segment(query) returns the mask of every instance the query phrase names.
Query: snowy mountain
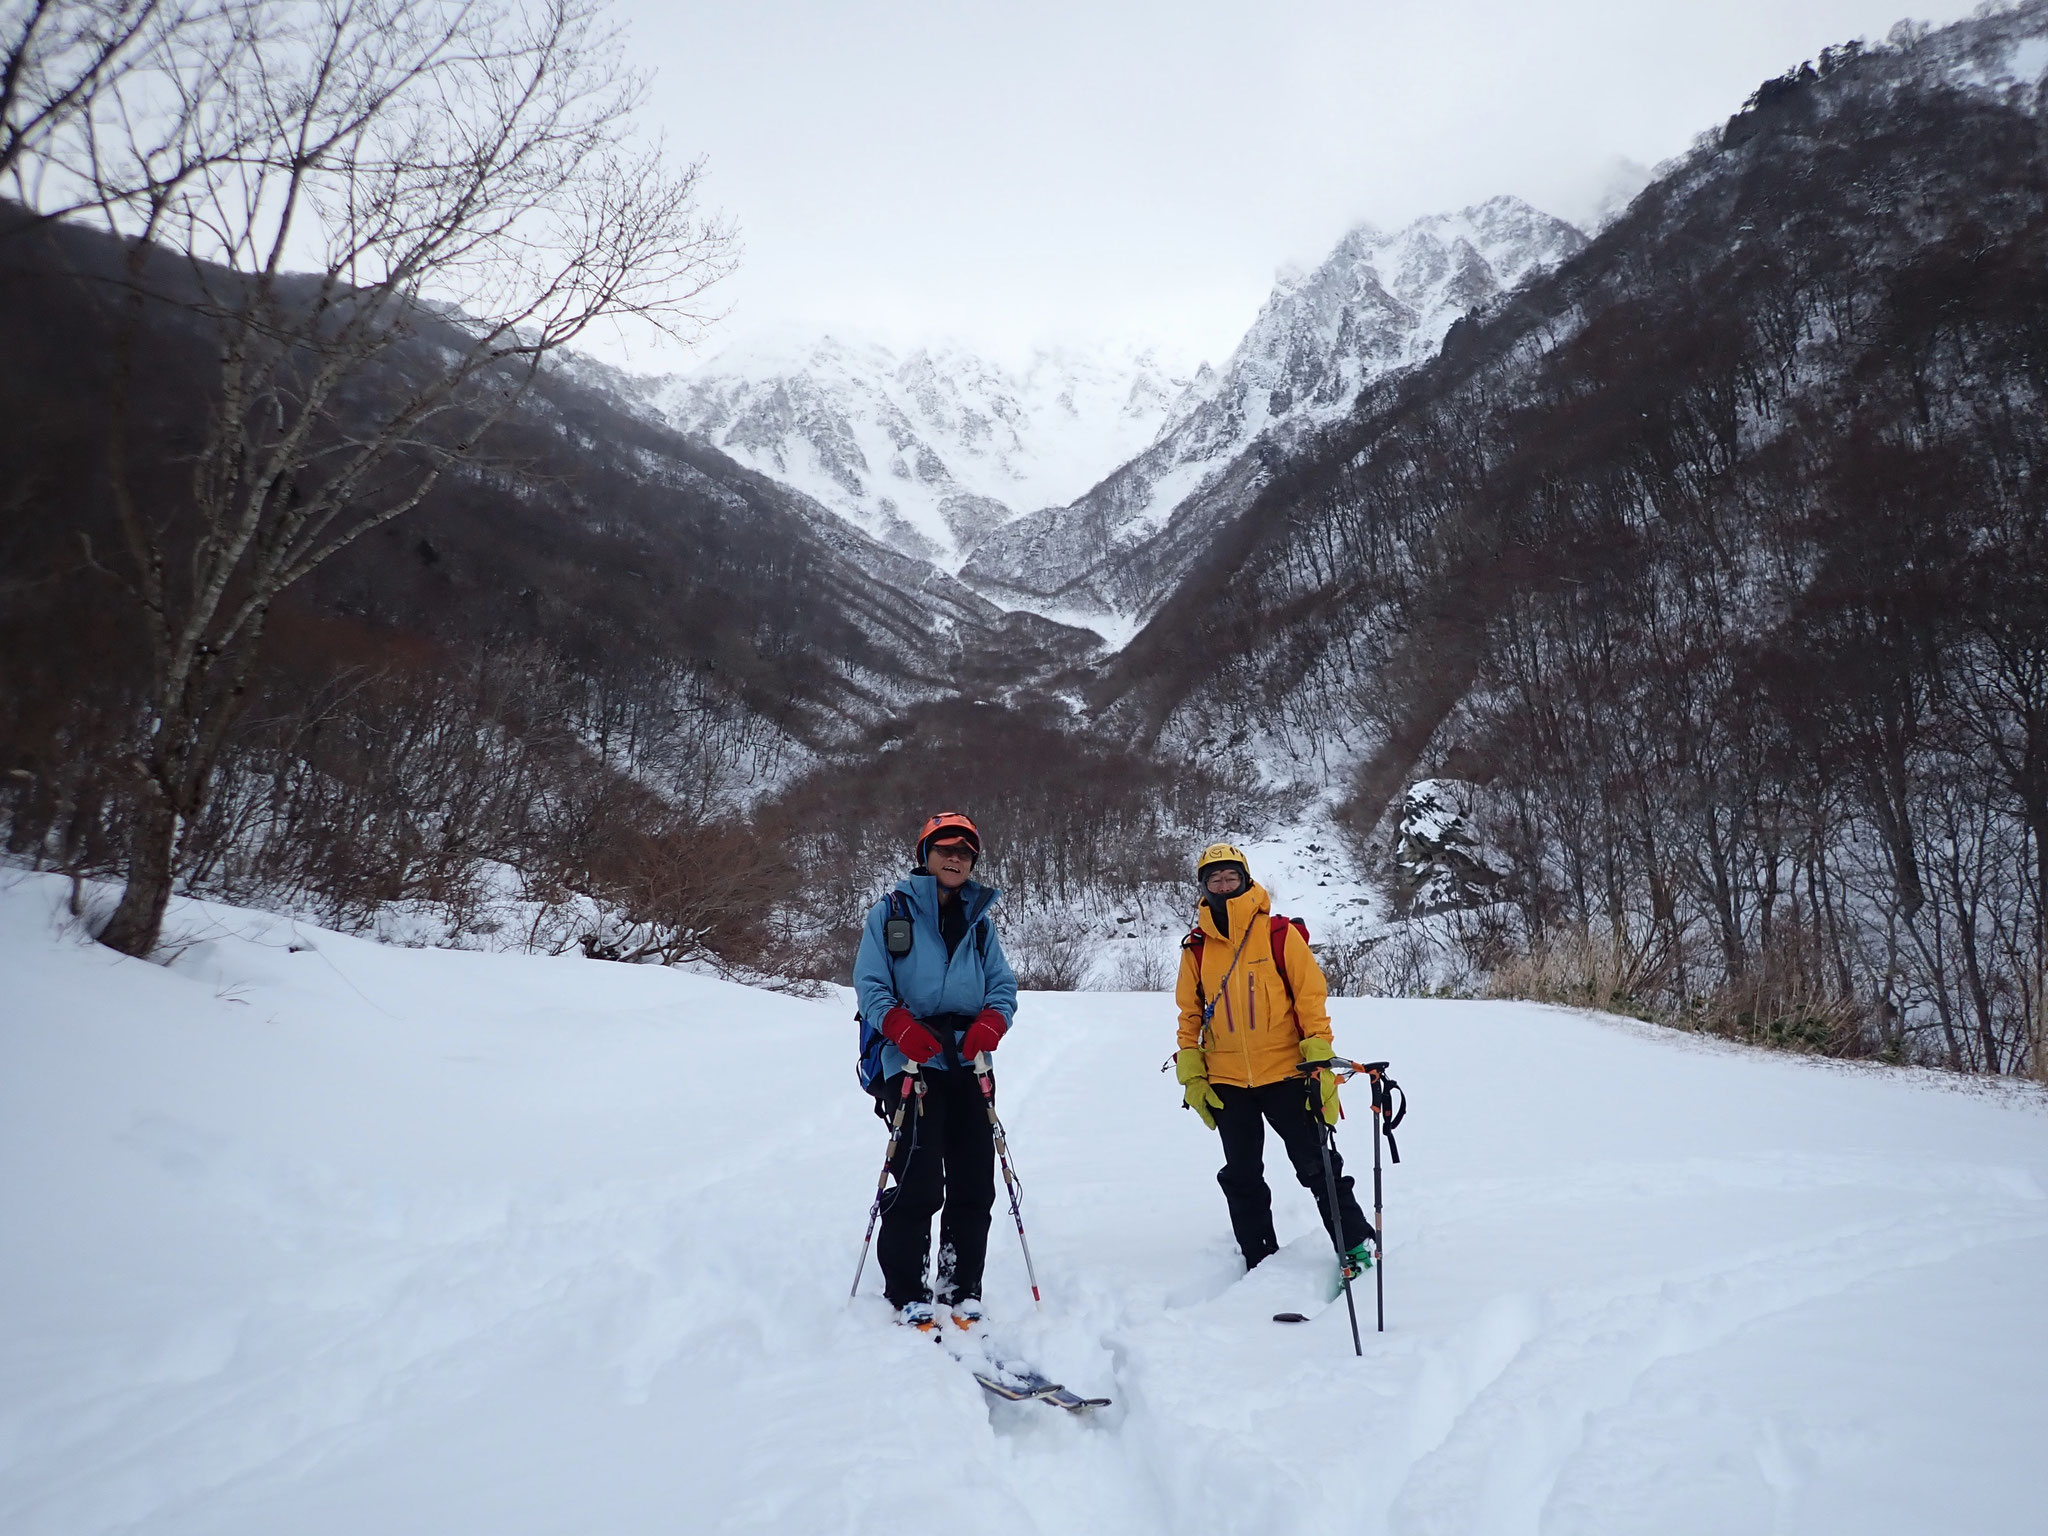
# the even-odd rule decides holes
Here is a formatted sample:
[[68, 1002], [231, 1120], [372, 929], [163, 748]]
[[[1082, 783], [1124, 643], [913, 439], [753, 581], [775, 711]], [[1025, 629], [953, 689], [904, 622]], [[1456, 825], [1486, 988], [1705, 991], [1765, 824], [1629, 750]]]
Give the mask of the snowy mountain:
[[[872, 1269], [847, 1302], [885, 1136], [853, 1082], [845, 995], [804, 1001], [662, 967], [378, 946], [278, 916], [178, 900], [169, 920], [186, 941], [163, 966], [114, 957], [79, 938], [60, 875], [0, 885], [0, 1223], [0, 1525], [15, 1536], [416, 1536], [794, 1532], [1104, 1533], [1812, 1533], [2017, 1535], [2038, 1529], [2048, 1344], [2038, 1296], [2048, 1253], [2048, 1124], [2039, 1090], [1746, 1052], [1600, 1015], [1499, 1002], [1332, 999], [1337, 1050], [1390, 1061], [1415, 1103], [1384, 1172], [1386, 1332], [1374, 1331], [1374, 1285], [1358, 1294], [1364, 1359], [1327, 1287], [1334, 1265], [1308, 1196], [1270, 1153], [1279, 1253], [1245, 1274], [1215, 1180], [1216, 1144], [1156, 1069], [1175, 1027], [1167, 995], [1027, 993], [995, 1067], [1044, 1306], [1035, 1309], [1007, 1210], [992, 1227], [986, 1303], [1001, 1341], [1066, 1383], [1114, 1400], [1091, 1419], [989, 1398], [944, 1350], [891, 1322]], [[1337, 1141], [1370, 1200], [1373, 1123], [1355, 1089]], [[774, 1067], [773, 1093], [734, 1089], [733, 1042]]]
[[756, 342], [728, 349], [693, 372], [648, 383], [644, 393], [676, 427], [705, 437], [742, 463], [806, 493], [895, 549], [955, 571], [981, 540], [1020, 512], [1068, 502], [1155, 437], [1190, 378], [1153, 349], [1114, 345], [1037, 350], [1020, 366], [1007, 366], [960, 345], [944, 345], [900, 353], [880, 344], [827, 337], [797, 342]]
[[[1454, 322], [1585, 247], [1581, 231], [1512, 197], [1498, 197], [1476, 207], [1423, 218], [1390, 235], [1364, 224], [1350, 232], [1314, 271], [1284, 275], [1249, 331], [1221, 371], [1205, 368], [1175, 403], [1169, 422], [1147, 448], [1074, 503], [1019, 519], [982, 542], [961, 574], [991, 595], [1046, 599], [1083, 611], [1150, 612], [1182, 567], [1175, 561], [1134, 562], [1123, 569], [1108, 569], [1206, 492], [1216, 491], [1249, 448], [1279, 449], [1346, 415], [1368, 382], [1435, 356]], [[1177, 545], [1194, 550], [1264, 482], [1256, 471], [1237, 475], [1206, 514], [1174, 532]]]

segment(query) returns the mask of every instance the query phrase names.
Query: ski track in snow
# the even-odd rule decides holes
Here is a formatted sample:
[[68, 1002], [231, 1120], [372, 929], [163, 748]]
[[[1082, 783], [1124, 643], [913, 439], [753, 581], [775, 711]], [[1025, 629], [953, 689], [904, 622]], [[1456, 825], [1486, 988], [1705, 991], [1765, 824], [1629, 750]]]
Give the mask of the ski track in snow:
[[[1356, 1360], [1313, 1207], [1269, 1144], [1282, 1253], [1242, 1276], [1214, 1180], [1217, 1152], [1158, 1067], [1173, 1045], [1166, 998], [1101, 994], [1029, 996], [998, 1064], [1046, 1308], [1034, 1312], [1000, 1188], [987, 1287], [998, 1343], [1112, 1407], [1087, 1416], [990, 1398], [930, 1339], [889, 1326], [872, 1257], [855, 1303], [844, 1300], [885, 1137], [851, 1083], [849, 1011], [652, 968], [384, 949], [257, 914], [181, 904], [174, 919], [213, 934], [166, 969], [117, 959], [58, 931], [59, 881], [10, 877], [0, 892], [0, 969], [11, 977], [0, 1041], [0, 1432], [0, 1528], [12, 1533], [747, 1531], [1609, 1533], [2036, 1530], [2048, 1341], [2038, 1279], [2048, 1254], [2048, 1113], [2027, 1089], [1944, 1094], [1919, 1075], [1830, 1070], [1524, 1005], [1338, 1001], [1338, 1050], [1390, 1058], [1415, 1107], [1386, 1178], [1388, 1332], [1374, 1333], [1371, 1277], [1356, 1291], [1366, 1355]], [[1371, 1140], [1355, 1111], [1340, 1139], [1369, 1206]]]

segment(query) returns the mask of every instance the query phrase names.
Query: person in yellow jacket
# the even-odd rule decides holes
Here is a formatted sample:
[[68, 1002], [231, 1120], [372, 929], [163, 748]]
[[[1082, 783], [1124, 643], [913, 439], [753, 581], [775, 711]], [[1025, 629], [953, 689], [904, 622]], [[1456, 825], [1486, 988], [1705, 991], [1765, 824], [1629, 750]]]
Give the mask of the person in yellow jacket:
[[1274, 924], [1267, 890], [1253, 881], [1243, 852], [1229, 843], [1215, 843], [1199, 856], [1197, 926], [1184, 945], [1177, 991], [1179, 1026], [1176, 1066], [1186, 1105], [1220, 1135], [1225, 1162], [1217, 1177], [1248, 1270], [1278, 1250], [1264, 1168], [1264, 1125], [1272, 1125], [1301, 1184], [1310, 1191], [1352, 1277], [1369, 1267], [1372, 1232], [1333, 1145], [1329, 1152], [1338, 1177], [1337, 1212], [1332, 1213], [1323, 1162], [1324, 1126], [1338, 1123], [1337, 1085], [1331, 1073], [1303, 1074], [1333, 1055], [1326, 981], [1306, 941], [1289, 925]]

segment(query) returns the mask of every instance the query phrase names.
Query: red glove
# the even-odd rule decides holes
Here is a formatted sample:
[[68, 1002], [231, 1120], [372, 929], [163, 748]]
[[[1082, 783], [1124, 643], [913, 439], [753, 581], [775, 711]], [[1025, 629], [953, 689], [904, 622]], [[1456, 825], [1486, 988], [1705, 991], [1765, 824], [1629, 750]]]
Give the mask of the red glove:
[[886, 1011], [879, 1027], [885, 1038], [915, 1064], [923, 1065], [940, 1052], [940, 1045], [936, 1038], [900, 1004]]
[[985, 1008], [975, 1019], [963, 1036], [960, 1047], [962, 1058], [970, 1062], [981, 1053], [994, 1050], [1009, 1027], [1001, 1013], [993, 1008]]

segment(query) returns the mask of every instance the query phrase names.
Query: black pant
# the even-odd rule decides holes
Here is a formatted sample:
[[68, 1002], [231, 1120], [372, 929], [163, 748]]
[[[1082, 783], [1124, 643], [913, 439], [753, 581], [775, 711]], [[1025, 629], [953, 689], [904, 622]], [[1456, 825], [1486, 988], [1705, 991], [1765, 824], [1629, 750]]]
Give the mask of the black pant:
[[[1308, 1090], [1298, 1078], [1253, 1088], [1212, 1084], [1223, 1106], [1213, 1110], [1226, 1161], [1217, 1178], [1226, 1198], [1233, 1230], [1249, 1269], [1279, 1249], [1271, 1214], [1271, 1193], [1263, 1174], [1264, 1124], [1270, 1123], [1279, 1137], [1300, 1183], [1312, 1193], [1326, 1229], [1335, 1233], [1322, 1157], [1323, 1130], [1320, 1116], [1309, 1108]], [[1342, 1245], [1347, 1251], [1374, 1235], [1355, 1197], [1351, 1178], [1343, 1174], [1341, 1157], [1332, 1149], [1332, 1165], [1338, 1176], [1338, 1203], [1344, 1230]]]
[[[891, 1164], [895, 1184], [884, 1196], [877, 1252], [889, 1301], [897, 1307], [928, 1298], [945, 1304], [980, 1296], [995, 1186], [993, 1133], [979, 1083], [972, 1071], [958, 1068], [921, 1073], [926, 1092], [914, 1099]], [[932, 1217], [943, 1209], [936, 1293], [925, 1289]], [[897, 1104], [902, 1078], [890, 1079], [882, 1101]]]

